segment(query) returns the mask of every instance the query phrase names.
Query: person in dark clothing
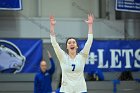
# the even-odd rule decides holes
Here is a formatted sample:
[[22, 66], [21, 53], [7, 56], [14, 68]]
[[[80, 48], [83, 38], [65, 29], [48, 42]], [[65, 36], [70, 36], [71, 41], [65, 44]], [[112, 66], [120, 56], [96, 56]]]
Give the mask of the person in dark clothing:
[[92, 72], [88, 72], [86, 77], [86, 81], [103, 81], [104, 80], [104, 76], [102, 71], [98, 68], [95, 68], [90, 71]]
[[129, 81], [134, 80], [132, 75], [131, 71], [125, 71], [123, 72], [122, 72], [119, 78], [119, 80], [121, 80], [124, 81], [122, 80]]
[[55, 65], [53, 60], [48, 50], [48, 54], [51, 64], [51, 68], [47, 70], [47, 65], [45, 61], [43, 61], [45, 60], [41, 61], [40, 66], [40, 70], [41, 68], [40, 72], [37, 73], [34, 80], [34, 93], [51, 93], [52, 92], [52, 88], [51, 84], [52, 80], [51, 77], [55, 70]]

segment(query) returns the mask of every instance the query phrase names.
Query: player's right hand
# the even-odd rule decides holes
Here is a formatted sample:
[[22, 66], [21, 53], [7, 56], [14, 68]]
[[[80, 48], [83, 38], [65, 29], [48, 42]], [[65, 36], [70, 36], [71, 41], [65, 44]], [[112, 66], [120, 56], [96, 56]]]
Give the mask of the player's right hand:
[[54, 16], [50, 16], [50, 25], [53, 26], [57, 23], [56, 22], [54, 18]]

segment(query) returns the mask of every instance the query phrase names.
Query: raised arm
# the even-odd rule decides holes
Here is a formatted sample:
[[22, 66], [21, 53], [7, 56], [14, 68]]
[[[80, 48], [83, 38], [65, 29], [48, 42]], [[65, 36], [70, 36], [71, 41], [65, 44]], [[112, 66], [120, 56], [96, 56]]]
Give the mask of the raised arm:
[[51, 64], [51, 68], [47, 71], [52, 75], [54, 73], [55, 69], [55, 64], [51, 55], [49, 51], [46, 52], [48, 52], [48, 56]]
[[54, 16], [51, 16], [50, 19], [50, 36], [52, 45], [57, 56], [60, 62], [61, 62], [62, 59], [65, 53], [60, 47], [56, 40], [55, 31], [54, 32], [54, 27], [56, 23], [55, 18], [54, 20]]
[[87, 57], [89, 53], [93, 40], [93, 28], [92, 30], [94, 18], [93, 14], [89, 14], [88, 16], [88, 20], [84, 21], [88, 24], [88, 38], [84, 47], [81, 51], [81, 53], [85, 55]]

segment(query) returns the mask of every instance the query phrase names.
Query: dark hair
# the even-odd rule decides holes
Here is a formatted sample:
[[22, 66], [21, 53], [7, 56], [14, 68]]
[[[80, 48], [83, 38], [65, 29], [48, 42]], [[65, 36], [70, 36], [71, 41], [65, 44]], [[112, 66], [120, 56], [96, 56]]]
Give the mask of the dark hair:
[[67, 38], [66, 43], [66, 49], [68, 54], [67, 45], [69, 39], [73, 39], [77, 42], [76, 43], [78, 47], [77, 38], [72, 37], [68, 37], [70, 38]]

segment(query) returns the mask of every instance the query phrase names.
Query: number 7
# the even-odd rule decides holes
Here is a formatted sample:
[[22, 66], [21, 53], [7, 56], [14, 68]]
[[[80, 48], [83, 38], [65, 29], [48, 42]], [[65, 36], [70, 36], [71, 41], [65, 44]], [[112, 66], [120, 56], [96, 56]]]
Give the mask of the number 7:
[[76, 70], [75, 69], [75, 64], [72, 64], [72, 68], [73, 66], [72, 71]]

